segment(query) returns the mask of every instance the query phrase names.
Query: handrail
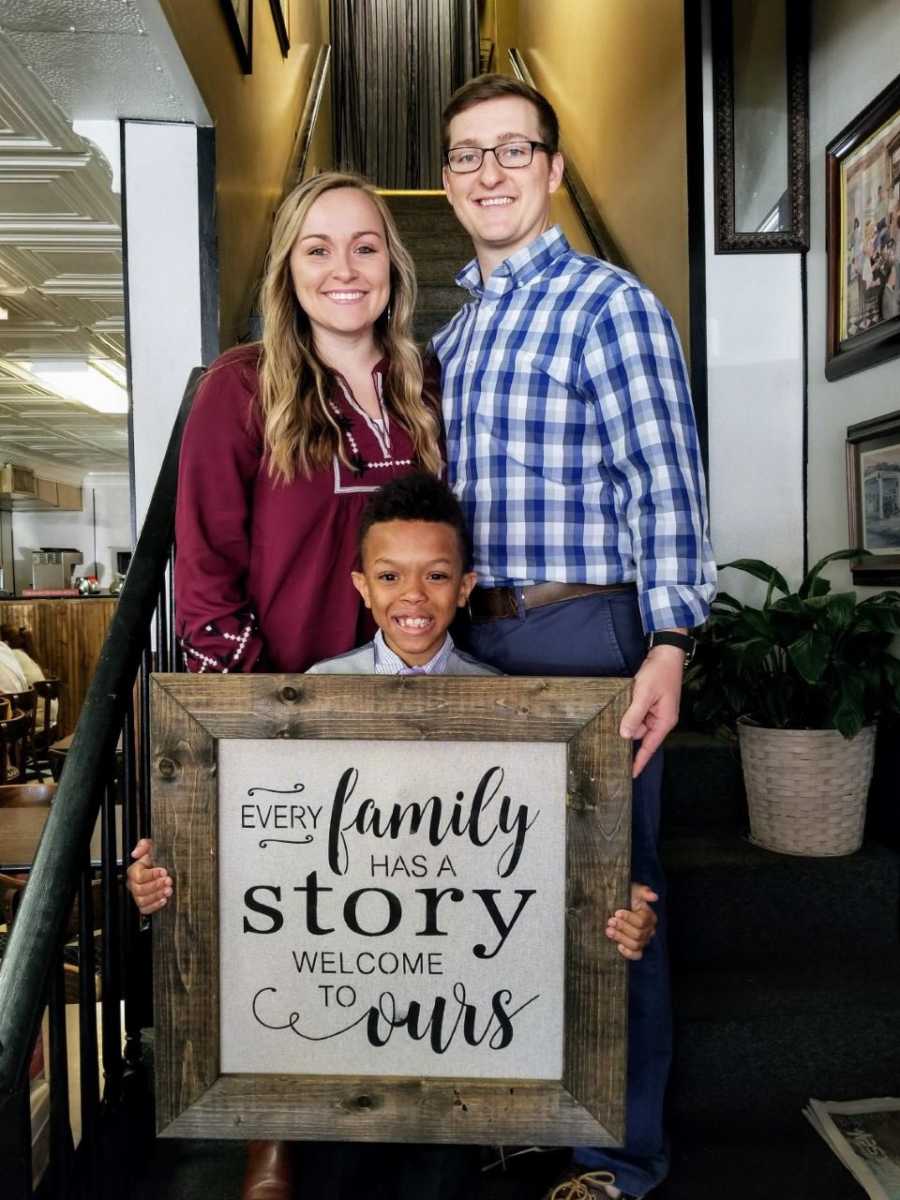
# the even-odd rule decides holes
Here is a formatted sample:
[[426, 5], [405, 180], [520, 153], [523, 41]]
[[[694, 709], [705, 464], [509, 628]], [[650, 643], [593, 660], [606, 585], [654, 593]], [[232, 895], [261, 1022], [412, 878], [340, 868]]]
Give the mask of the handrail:
[[[607, 228], [588, 189], [568, 154], [563, 151], [565, 163], [564, 183], [596, 255], [614, 265], [630, 269], [624, 255]], [[532, 87], [536, 86], [522, 55], [517, 48], [509, 48], [508, 55], [514, 72], [519, 80]]]
[[140, 537], [75, 730], [74, 737], [0, 969], [0, 1098], [11, 1094], [24, 1078], [44, 1001], [49, 969], [63, 932], [98, 811], [108, 766], [113, 756], [165, 575], [173, 540], [178, 461], [182, 434], [202, 368], [196, 368], [191, 374], [170, 439]]
[[319, 49], [289, 162], [286, 191], [303, 180], [329, 71], [331, 55], [331, 44], [323, 44]]

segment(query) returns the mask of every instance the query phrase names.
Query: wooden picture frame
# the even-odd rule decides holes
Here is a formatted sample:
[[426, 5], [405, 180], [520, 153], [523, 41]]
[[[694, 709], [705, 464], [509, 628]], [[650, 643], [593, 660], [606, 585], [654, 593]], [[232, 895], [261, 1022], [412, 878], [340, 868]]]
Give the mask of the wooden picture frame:
[[900, 79], [899, 75], [826, 146], [827, 323], [825, 376], [832, 382], [900, 355]]
[[[167, 864], [176, 881], [176, 903], [154, 916], [154, 978], [157, 1129], [161, 1136], [471, 1143], [620, 1144], [624, 1137], [627, 1003], [626, 963], [603, 933], [609, 912], [629, 904], [632, 746], [617, 731], [631, 697], [631, 680], [582, 678], [154, 675], [151, 682], [152, 748], [151, 784], [157, 861]], [[565, 931], [564, 1014], [560, 1043], [563, 1068], [559, 1080], [251, 1074], [223, 1074], [220, 1068], [220, 1028], [217, 830], [219, 741], [249, 738], [462, 742], [557, 743], [565, 752], [565, 769], [560, 773], [565, 834], [564, 909], [558, 916]]]
[[850, 545], [862, 549], [861, 556], [850, 564], [854, 584], [883, 587], [900, 585], [900, 410], [892, 413], [848, 427], [846, 441], [846, 456]]
[[253, 0], [220, 0], [221, 6], [242, 73], [246, 75], [252, 74], [253, 10]]
[[[809, 250], [809, 176], [808, 9], [807, 0], [781, 0], [785, 30], [784, 71], [787, 135], [786, 188], [759, 229], [739, 230], [736, 223], [735, 121], [734, 0], [717, 0], [711, 5], [714, 109], [714, 159], [715, 253], [795, 253]], [[777, 228], [765, 229], [772, 222]]]
[[270, 6], [282, 56], [286, 58], [289, 54], [290, 46], [289, 11], [289, 0], [270, 0]]

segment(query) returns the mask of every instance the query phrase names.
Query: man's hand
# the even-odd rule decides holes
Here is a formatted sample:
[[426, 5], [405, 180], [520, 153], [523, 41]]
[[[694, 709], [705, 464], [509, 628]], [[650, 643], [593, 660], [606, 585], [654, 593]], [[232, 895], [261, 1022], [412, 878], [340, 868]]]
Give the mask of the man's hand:
[[173, 882], [166, 869], [153, 864], [153, 842], [149, 839], [141, 839], [130, 854], [136, 861], [127, 869], [127, 887], [142, 915], [147, 916], [157, 911], [166, 905], [173, 892]]
[[632, 702], [622, 719], [619, 732], [622, 737], [634, 740], [641, 739], [642, 743], [633, 763], [633, 777], [637, 777], [678, 719], [685, 654], [679, 647], [660, 645], [651, 649], [635, 677]]
[[632, 961], [640, 960], [648, 943], [655, 934], [657, 925], [657, 915], [649, 905], [659, 899], [658, 895], [648, 887], [639, 883], [631, 882], [631, 909], [618, 910], [609, 918], [606, 930], [606, 936], [617, 943], [617, 949], [622, 956]]

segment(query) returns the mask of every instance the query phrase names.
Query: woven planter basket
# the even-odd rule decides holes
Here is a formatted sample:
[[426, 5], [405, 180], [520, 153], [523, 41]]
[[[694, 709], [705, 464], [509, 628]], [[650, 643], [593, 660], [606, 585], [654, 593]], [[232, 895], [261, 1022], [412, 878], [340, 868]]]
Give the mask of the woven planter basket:
[[749, 812], [751, 840], [759, 846], [782, 853], [811, 856], [836, 856], [854, 853], [862, 843], [867, 797], [873, 768], [876, 726], [867, 726], [855, 737], [848, 740], [835, 730], [787, 730], [764, 728], [743, 719], [737, 723]]

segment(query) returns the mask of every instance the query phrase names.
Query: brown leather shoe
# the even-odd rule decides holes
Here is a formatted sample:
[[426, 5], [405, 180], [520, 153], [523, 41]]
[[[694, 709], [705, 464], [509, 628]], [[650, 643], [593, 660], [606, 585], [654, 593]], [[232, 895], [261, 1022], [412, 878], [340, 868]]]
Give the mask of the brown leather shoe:
[[247, 1163], [240, 1200], [293, 1200], [293, 1147], [291, 1143], [282, 1141], [249, 1141], [247, 1145]]

